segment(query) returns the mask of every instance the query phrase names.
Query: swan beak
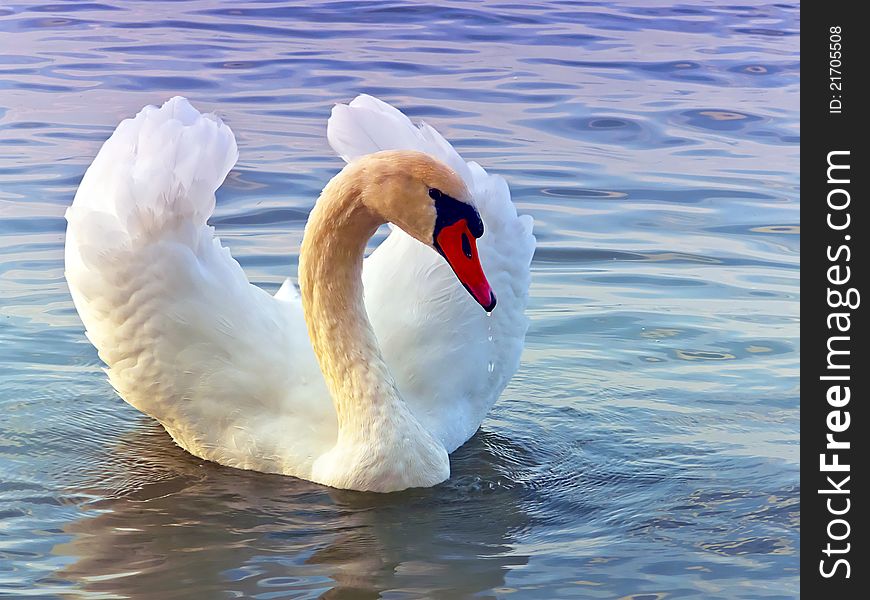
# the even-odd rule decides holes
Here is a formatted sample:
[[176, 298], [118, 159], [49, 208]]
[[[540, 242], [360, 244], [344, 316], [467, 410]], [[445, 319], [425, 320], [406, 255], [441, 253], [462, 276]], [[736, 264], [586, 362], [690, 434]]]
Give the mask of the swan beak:
[[471, 233], [466, 219], [460, 219], [454, 223], [441, 228], [435, 236], [435, 248], [446, 260], [453, 270], [459, 280], [470, 294], [487, 312], [491, 312], [496, 305], [496, 298], [484, 273], [479, 259], [475, 236]]

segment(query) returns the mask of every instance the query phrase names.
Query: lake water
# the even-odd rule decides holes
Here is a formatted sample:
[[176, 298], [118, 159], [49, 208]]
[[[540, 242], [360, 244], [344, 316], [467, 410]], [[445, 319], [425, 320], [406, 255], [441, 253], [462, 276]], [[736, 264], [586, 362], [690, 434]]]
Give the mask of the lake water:
[[[503, 598], [786, 598], [798, 596], [799, 516], [798, 437], [799, 293], [799, 13], [797, 3], [721, 2], [427, 2], [104, 2], [20, 3], [0, 5], [0, 596], [52, 598]], [[214, 225], [254, 282], [272, 291], [294, 270], [305, 218], [321, 187], [341, 166], [324, 139], [330, 106], [367, 91], [436, 126], [467, 157], [507, 177], [520, 210], [534, 215], [539, 246], [533, 264], [529, 334], [521, 368], [478, 434], [453, 456], [453, 478], [439, 487], [384, 496], [336, 491], [294, 479], [233, 470], [197, 460], [173, 445], [165, 431], [114, 396], [76, 315], [63, 276], [64, 212], [87, 165], [118, 122], [144, 106], [184, 93], [202, 110], [217, 110], [239, 138], [241, 160], [220, 191]]]

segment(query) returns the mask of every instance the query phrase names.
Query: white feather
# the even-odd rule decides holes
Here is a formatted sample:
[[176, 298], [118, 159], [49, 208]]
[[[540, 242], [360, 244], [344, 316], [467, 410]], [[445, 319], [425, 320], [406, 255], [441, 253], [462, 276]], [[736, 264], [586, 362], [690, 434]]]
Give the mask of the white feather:
[[[309, 477], [312, 463], [336, 443], [336, 415], [307, 336], [298, 291], [289, 279], [274, 297], [249, 283], [243, 271], [206, 222], [214, 210], [214, 193], [237, 160], [238, 153], [232, 131], [214, 115], [202, 115], [183, 98], [175, 97], [159, 108], [151, 106], [121, 123], [91, 164], [67, 213], [66, 274], [75, 305], [117, 391], [129, 403], [160, 421], [178, 443], [197, 456], [235, 467]], [[491, 317], [482, 312], [438, 255], [396, 228], [364, 263], [365, 305], [387, 362], [414, 415], [450, 452], [470, 438], [517, 368], [528, 323], [524, 315], [529, 283], [529, 267], [535, 243], [530, 217], [517, 217], [505, 181], [464, 160], [432, 127], [414, 125], [398, 110], [370, 96], [360, 96], [348, 106], [335, 106], [328, 128], [329, 143], [346, 160], [385, 149], [421, 149], [449, 164], [467, 183], [487, 230], [479, 242], [482, 264], [499, 301]]]

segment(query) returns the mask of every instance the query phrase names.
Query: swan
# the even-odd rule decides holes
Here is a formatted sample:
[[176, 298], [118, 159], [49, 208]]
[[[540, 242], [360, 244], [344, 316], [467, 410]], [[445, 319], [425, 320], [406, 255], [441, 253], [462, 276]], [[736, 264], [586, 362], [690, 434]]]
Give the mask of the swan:
[[[442, 136], [426, 124], [415, 125], [395, 107], [363, 94], [346, 105], [336, 104], [328, 121], [327, 140], [347, 164], [324, 188], [309, 216], [300, 250], [297, 288], [288, 278], [274, 296], [252, 284], [207, 222], [215, 207], [215, 193], [239, 157], [232, 130], [213, 114], [201, 114], [183, 97], [173, 97], [160, 107], [150, 106], [120, 123], [87, 170], [66, 215], [65, 274], [76, 309], [117, 393], [129, 404], [158, 421], [178, 445], [195, 456], [232, 467], [288, 475], [336, 488], [382, 492], [437, 485], [450, 477], [449, 454], [470, 438], [518, 367], [528, 323], [525, 313], [535, 241], [530, 215], [518, 216], [505, 180], [462, 158]], [[391, 234], [365, 259], [366, 243], [383, 223], [391, 223]]]

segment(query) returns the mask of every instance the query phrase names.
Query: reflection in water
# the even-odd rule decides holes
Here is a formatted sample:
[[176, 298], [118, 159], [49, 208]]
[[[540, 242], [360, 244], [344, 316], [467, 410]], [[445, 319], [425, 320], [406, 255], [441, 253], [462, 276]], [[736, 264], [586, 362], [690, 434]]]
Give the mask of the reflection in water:
[[115, 445], [111, 456], [93, 456], [93, 463], [104, 466], [94, 475], [111, 479], [90, 483], [104, 496], [110, 488], [111, 497], [91, 503], [81, 518], [63, 528], [73, 539], [56, 547], [54, 553], [76, 559], [57, 576], [91, 592], [135, 596], [145, 590], [158, 597], [168, 597], [183, 587], [197, 591], [203, 598], [227, 590], [247, 595], [273, 590], [335, 594], [356, 593], [360, 597], [377, 597], [381, 591], [397, 589], [456, 598], [503, 586], [507, 569], [526, 564], [528, 558], [513, 552], [514, 534], [527, 528], [531, 520], [522, 510], [522, 489], [503, 486], [502, 457], [517, 453], [508, 440], [492, 433], [480, 433], [455, 456], [453, 478], [439, 488], [386, 495], [339, 491], [292, 478], [240, 471], [203, 462], [179, 450], [158, 426], [149, 424], [126, 435]]

